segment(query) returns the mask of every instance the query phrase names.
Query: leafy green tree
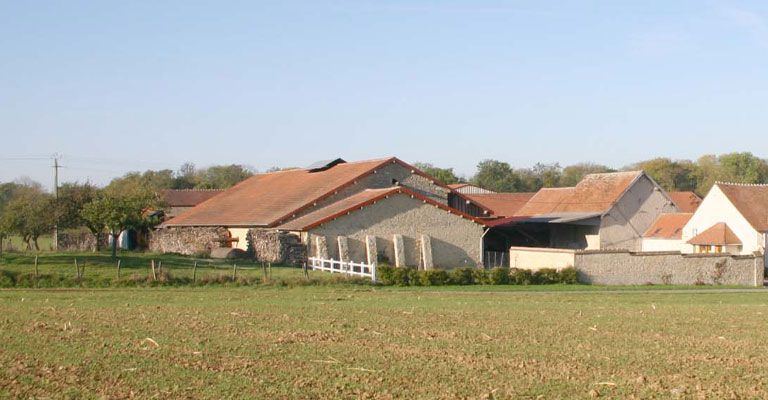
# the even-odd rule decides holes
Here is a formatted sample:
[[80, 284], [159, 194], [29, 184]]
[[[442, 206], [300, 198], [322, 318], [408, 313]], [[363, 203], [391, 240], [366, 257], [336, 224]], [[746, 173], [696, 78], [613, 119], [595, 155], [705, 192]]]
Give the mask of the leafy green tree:
[[248, 168], [241, 165], [231, 164], [233, 165], [219, 166], [213, 166], [204, 170], [199, 173], [199, 182], [196, 187], [202, 189], [226, 189], [248, 178], [253, 175], [253, 172]]
[[148, 211], [162, 207], [156, 193], [150, 188], [141, 184], [141, 182], [133, 182], [124, 186], [118, 186], [113, 182], [108, 186], [96, 198], [82, 207], [81, 215], [86, 225], [96, 237], [98, 243], [98, 233], [106, 229], [111, 237], [112, 247], [111, 245], [112, 256], [116, 257], [117, 247], [117, 239], [121, 232], [131, 229], [139, 230], [159, 222], [148, 217]]
[[185, 162], [174, 175], [174, 180], [171, 189], [190, 189], [194, 188], [197, 184], [198, 180], [197, 174], [197, 170], [195, 164], [189, 162]]
[[477, 171], [471, 180], [474, 185], [498, 192], [519, 192], [522, 184], [520, 177], [512, 168], [508, 163], [489, 159], [480, 162], [477, 167]]
[[530, 192], [537, 191], [543, 187], [549, 188], [554, 187], [558, 187], [561, 185], [562, 173], [562, 169], [558, 163], [550, 164], [537, 163], [530, 170], [530, 176], [532, 177], [531, 184], [530, 182], [524, 190]]
[[667, 191], [681, 191], [694, 190], [696, 186], [695, 171], [695, 165], [689, 161], [675, 161], [668, 158], [657, 158], [640, 162], [629, 167], [629, 169], [642, 169]]
[[451, 184], [460, 183], [461, 179], [455, 175], [453, 168], [441, 168], [437, 167], [430, 163], [415, 163], [414, 166], [423, 172], [441, 182], [445, 184]]
[[759, 158], [748, 152], [734, 153], [718, 155], [706, 155], [699, 158], [696, 163], [692, 175], [696, 183], [696, 191], [704, 196], [709, 191], [716, 181], [722, 181], [742, 183], [768, 183], [768, 163], [764, 160]]
[[40, 250], [38, 240], [43, 234], [50, 233], [54, 225], [55, 213], [51, 212], [54, 207], [53, 196], [43, 191], [39, 185], [18, 187], [13, 196], [3, 209], [3, 222], [4, 230], [20, 235], [27, 245], [27, 249], [31, 250], [33, 246], [35, 250]]
[[768, 182], [768, 166], [765, 160], [759, 158], [748, 152], [737, 153], [723, 154], [718, 158], [720, 168], [718, 180], [733, 182], [759, 184]]
[[596, 173], [602, 173], [615, 172], [615, 170], [603, 165], [592, 163], [580, 163], [571, 165], [563, 169], [560, 181], [560, 186], [566, 187], [570, 187], [574, 186], [583, 179], [585, 175]]
[[59, 228], [65, 229], [70, 228], [78, 228], [86, 225], [81, 213], [81, 211], [85, 204], [90, 203], [97, 195], [100, 190], [90, 183], [64, 183], [59, 188], [59, 196], [55, 203], [56, 219]]

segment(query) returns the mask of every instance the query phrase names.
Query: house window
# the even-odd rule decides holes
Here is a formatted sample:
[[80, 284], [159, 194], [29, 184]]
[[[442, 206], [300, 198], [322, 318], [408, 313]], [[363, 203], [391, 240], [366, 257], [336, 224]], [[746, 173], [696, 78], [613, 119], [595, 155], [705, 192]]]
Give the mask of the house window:
[[713, 246], [714, 248], [714, 253], [722, 253], [723, 251], [723, 246]]

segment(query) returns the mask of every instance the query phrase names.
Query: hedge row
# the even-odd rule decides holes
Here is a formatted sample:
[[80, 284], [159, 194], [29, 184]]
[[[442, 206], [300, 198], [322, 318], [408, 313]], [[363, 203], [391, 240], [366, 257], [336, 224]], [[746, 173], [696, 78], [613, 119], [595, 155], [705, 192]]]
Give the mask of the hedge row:
[[397, 268], [389, 266], [378, 266], [377, 271], [377, 278], [382, 285], [409, 286], [471, 285], [503, 285], [507, 284], [518, 285], [551, 284], [577, 284], [577, 274], [576, 269], [571, 267], [560, 270], [545, 268], [533, 272], [526, 269], [493, 268], [489, 270], [470, 268], [461, 268], [450, 270], [419, 270], [412, 268]]

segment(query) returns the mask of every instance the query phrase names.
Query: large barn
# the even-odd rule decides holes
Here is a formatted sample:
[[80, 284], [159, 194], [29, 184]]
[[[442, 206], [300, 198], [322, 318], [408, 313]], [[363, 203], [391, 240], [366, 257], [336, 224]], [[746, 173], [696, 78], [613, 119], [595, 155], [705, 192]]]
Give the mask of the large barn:
[[[369, 262], [374, 260], [361, 256], [359, 244], [368, 236], [376, 239], [377, 257], [410, 266], [436, 267], [473, 266], [482, 264], [482, 238], [485, 221], [448, 207], [449, 200], [458, 198], [466, 204], [471, 201], [412, 166], [396, 158], [350, 162], [338, 159], [317, 163], [307, 168], [258, 174], [164, 223], [152, 236], [151, 247], [154, 251], [194, 254], [220, 247], [233, 247], [252, 252], [257, 258], [277, 262], [295, 263], [309, 255], [345, 256], [338, 251], [339, 238], [348, 238], [350, 256]], [[431, 246], [432, 261], [425, 262], [423, 257], [425, 242]], [[473, 204], [480, 214], [491, 215], [490, 211]], [[319, 249], [316, 238], [321, 236], [325, 249]]]

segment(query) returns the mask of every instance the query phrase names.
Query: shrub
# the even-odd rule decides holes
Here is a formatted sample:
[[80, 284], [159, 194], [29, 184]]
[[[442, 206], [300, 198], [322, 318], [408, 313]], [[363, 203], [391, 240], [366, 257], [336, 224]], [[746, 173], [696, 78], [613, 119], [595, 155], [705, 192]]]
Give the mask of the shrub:
[[493, 268], [487, 273], [489, 283], [494, 285], [498, 285], [509, 284], [511, 280], [510, 277], [510, 270], [507, 268]]
[[419, 276], [419, 281], [421, 285], [426, 286], [436, 286], [445, 285], [450, 282], [450, 278], [448, 274], [445, 270], [429, 270], [425, 271], [420, 271]]
[[560, 275], [560, 282], [566, 284], [574, 284], [578, 283], [578, 277], [577, 270], [573, 267], [568, 267], [559, 271]]
[[210, 250], [199, 250], [201, 251], [197, 251], [192, 254], [192, 257], [200, 259], [209, 259], [210, 257]]
[[376, 271], [377, 279], [380, 282], [384, 285], [395, 285], [394, 270], [395, 268], [385, 265], [377, 265]]
[[0, 271], [0, 287], [5, 288], [15, 287], [15, 282], [14, 275], [11, 273], [7, 271]]
[[482, 268], [476, 268], [472, 270], [473, 272], [473, 283], [476, 284], [491, 284], [489, 271]]
[[451, 271], [450, 276], [450, 283], [458, 285], [470, 285], [474, 283], [474, 269], [470, 268], [458, 268]]
[[418, 271], [413, 268], [404, 267], [402, 268], [394, 268], [393, 278], [395, 282], [394, 284], [398, 286], [404, 286], [415, 285], [419, 283], [418, 276]]
[[550, 268], [543, 268], [536, 271], [533, 275], [533, 281], [538, 284], [552, 284], [560, 282], [560, 275], [556, 269]]
[[377, 279], [384, 285], [390, 285], [403, 286], [416, 285], [420, 283], [418, 271], [412, 268], [399, 268], [388, 266], [377, 266]]
[[534, 283], [533, 275], [530, 270], [525, 269], [512, 268], [510, 271], [510, 283], [518, 285], [529, 285]]

